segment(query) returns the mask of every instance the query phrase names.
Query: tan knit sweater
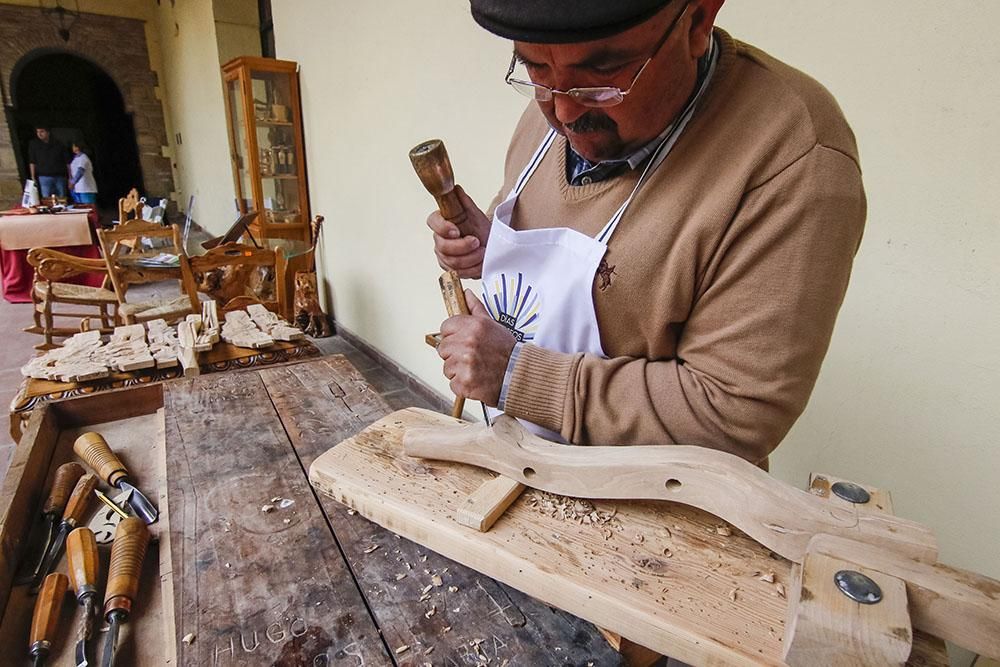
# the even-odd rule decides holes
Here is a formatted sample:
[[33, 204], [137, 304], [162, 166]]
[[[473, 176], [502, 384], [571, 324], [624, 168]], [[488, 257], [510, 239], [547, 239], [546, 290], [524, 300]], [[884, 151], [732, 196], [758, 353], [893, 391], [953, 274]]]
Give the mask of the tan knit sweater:
[[[813, 79], [718, 30], [722, 50], [714, 79], [674, 149], [636, 197], [610, 240], [606, 261], [615, 269], [605, 290], [595, 276], [593, 295], [606, 360], [592, 355], [559, 353], [526, 344], [514, 369], [505, 411], [558, 432], [576, 444], [693, 444], [730, 451], [757, 463], [777, 446], [806, 405], [826, 351], [863, 230], [866, 205], [854, 136], [832, 96]], [[512, 218], [515, 229], [567, 226], [595, 236], [634, 187], [637, 171], [587, 186], [568, 186], [565, 175], [565, 139], [558, 137], [521, 195]], [[502, 194], [506, 195], [548, 128], [533, 103], [524, 113], [508, 150]]]

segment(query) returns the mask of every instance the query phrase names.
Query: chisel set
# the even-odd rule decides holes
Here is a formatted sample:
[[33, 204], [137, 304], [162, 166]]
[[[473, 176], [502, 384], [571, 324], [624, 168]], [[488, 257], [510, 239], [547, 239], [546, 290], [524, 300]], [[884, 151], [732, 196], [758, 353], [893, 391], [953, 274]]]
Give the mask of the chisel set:
[[[122, 462], [99, 433], [89, 432], [77, 437], [73, 450], [94, 473], [88, 473], [79, 462], [65, 463], [56, 470], [51, 489], [41, 511], [44, 542], [34, 566], [18, 583], [30, 586], [30, 593], [38, 595], [34, 608], [28, 645], [29, 654], [35, 666], [43, 665], [51, 652], [65, 595], [71, 589], [83, 615], [75, 645], [75, 664], [79, 667], [98, 664], [89, 660], [89, 645], [99, 613], [108, 624], [99, 665], [105, 667], [114, 665], [120, 628], [128, 619], [138, 591], [142, 565], [150, 537], [147, 525], [157, 521], [159, 511], [136, 486]], [[99, 585], [100, 562], [98, 541], [92, 528], [80, 525], [96, 503], [89, 503], [94, 495], [113, 509], [113, 536], [102, 611]], [[97, 488], [102, 481], [120, 492], [113, 500]], [[64, 550], [67, 574], [59, 571]]]

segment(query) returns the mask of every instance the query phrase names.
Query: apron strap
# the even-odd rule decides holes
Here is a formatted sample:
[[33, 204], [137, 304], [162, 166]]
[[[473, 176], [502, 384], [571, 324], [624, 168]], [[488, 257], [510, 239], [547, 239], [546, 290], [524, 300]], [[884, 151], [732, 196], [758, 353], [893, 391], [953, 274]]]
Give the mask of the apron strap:
[[698, 89], [678, 118], [673, 127], [654, 152], [629, 196], [619, 208], [596, 238], [600, 242], [606, 244], [638, 191], [652, 173], [656, 170], [669, 154], [693, 115], [698, 102], [706, 89], [713, 75], [718, 58], [714, 37], [711, 43], [712, 50], [709, 68]]
[[550, 128], [526, 166], [521, 173], [507, 199], [519, 195], [528, 181], [535, 171], [553, 142], [556, 135], [555, 130]]

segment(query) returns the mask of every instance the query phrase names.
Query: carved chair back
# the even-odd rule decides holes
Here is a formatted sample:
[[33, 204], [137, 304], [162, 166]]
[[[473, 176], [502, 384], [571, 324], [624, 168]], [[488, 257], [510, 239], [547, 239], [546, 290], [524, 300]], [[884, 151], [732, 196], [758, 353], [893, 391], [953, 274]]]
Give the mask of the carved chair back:
[[189, 294], [193, 308], [198, 309], [198, 291], [204, 292], [221, 304], [221, 311], [243, 308], [250, 303], [260, 303], [273, 312], [280, 312], [279, 305], [286, 302], [284, 293], [285, 285], [286, 261], [282, 249], [259, 248], [241, 243], [227, 243], [216, 246], [201, 256], [182, 257], [183, 282]]

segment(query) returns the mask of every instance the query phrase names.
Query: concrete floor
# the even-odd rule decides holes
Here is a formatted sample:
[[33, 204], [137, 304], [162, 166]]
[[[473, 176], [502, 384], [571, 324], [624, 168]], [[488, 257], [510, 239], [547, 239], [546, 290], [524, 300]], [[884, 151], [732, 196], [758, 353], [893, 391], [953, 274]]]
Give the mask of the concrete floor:
[[[384, 365], [339, 336], [311, 340], [325, 354], [344, 354], [352, 363], [385, 398], [393, 409], [414, 406], [449, 411], [449, 405], [443, 397], [435, 404], [412, 390], [412, 381], [400, 375], [393, 367]], [[0, 351], [0, 404], [6, 408], [10, 403], [23, 379], [19, 370], [36, 352], [32, 347], [42, 340], [40, 336], [22, 332], [23, 328], [32, 325], [32, 304], [11, 304], [0, 298], [0, 340], [5, 341]], [[8, 431], [8, 423], [5, 418], [0, 429], [0, 480], [4, 479], [12, 458], [15, 445]], [[176, 282], [170, 281], [144, 286], [138, 286], [129, 291], [139, 299], [150, 298], [156, 295], [169, 295], [177, 293]]]

